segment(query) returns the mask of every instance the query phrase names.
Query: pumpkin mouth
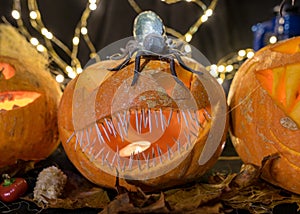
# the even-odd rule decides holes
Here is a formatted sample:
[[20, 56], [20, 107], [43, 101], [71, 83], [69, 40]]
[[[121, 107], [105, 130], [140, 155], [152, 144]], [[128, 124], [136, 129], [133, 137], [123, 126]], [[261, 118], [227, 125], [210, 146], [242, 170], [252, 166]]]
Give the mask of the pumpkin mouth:
[[184, 157], [191, 151], [202, 132], [204, 132], [212, 120], [211, 109], [209, 107], [198, 110], [174, 110], [171, 108], [147, 109], [131, 109], [115, 113], [109, 117], [103, 118], [95, 122], [88, 127], [74, 132], [67, 141], [67, 143], [76, 136], [75, 151], [79, 145], [82, 150], [94, 164], [104, 167], [112, 171], [117, 169], [120, 173], [134, 170], [141, 171], [149, 170], [160, 165], [164, 165], [173, 161], [174, 159]]
[[0, 92], [0, 111], [6, 111], [15, 110], [15, 109], [24, 107], [33, 102], [39, 97], [41, 96], [41, 94], [36, 92], [28, 91], [8, 91], [6, 92]]

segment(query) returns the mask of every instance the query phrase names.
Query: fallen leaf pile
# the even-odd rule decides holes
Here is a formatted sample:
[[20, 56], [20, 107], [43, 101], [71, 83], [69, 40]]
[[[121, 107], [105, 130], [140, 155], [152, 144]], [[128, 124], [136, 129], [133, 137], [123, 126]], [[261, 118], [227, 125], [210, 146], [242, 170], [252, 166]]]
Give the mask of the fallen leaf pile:
[[[92, 208], [97, 213], [103, 214], [132, 213], [182, 213], [187, 214], [200, 213], [210, 214], [233, 213], [239, 213], [240, 209], [248, 213], [273, 213], [273, 209], [279, 205], [294, 204], [295, 209], [300, 207], [300, 196], [273, 186], [264, 181], [260, 178], [261, 168], [251, 165], [242, 165], [239, 173], [217, 172], [212, 174], [207, 180], [207, 182], [200, 182], [158, 192], [144, 193], [139, 187], [136, 192], [128, 192], [124, 187], [120, 186], [118, 176], [116, 179], [116, 190], [104, 189], [96, 186], [87, 180], [78, 173], [71, 170], [64, 169], [63, 171], [67, 177], [67, 181], [60, 197], [56, 199], [47, 199], [47, 203], [41, 204], [36, 203], [33, 199], [33, 194], [31, 191], [20, 201], [27, 210], [39, 208], [41, 209], [58, 208], [72, 210], [83, 208]], [[3, 204], [2, 208], [8, 213], [18, 209], [19, 204], [13, 204], [9, 205]], [[266, 158], [262, 164], [263, 167], [269, 167], [273, 160], [280, 157], [275, 155]], [[33, 208], [34, 203], [36, 206]]]

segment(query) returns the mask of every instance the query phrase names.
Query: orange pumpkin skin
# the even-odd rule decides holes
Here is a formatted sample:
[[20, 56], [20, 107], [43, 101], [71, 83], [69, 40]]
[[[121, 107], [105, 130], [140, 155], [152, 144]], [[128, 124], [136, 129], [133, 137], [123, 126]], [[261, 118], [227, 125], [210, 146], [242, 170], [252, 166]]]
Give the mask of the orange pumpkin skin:
[[[0, 153], [1, 157], [0, 162], [0, 168], [5, 168], [14, 164], [19, 160], [30, 161], [38, 161], [46, 158], [56, 149], [59, 143], [58, 139], [57, 118], [57, 111], [58, 105], [61, 95], [61, 91], [59, 86], [47, 71], [43, 70], [33, 72], [18, 59], [2, 56], [0, 56], [0, 70], [4, 68], [0, 77]], [[4, 103], [10, 101], [15, 103], [13, 109], [9, 110]], [[30, 104], [23, 104], [19, 101], [22, 97], [26, 100], [30, 100]], [[33, 99], [28, 95], [34, 94]]]
[[[186, 157], [178, 166], [163, 174], [153, 178], [147, 179], [135, 179], [132, 177], [126, 181], [122, 176], [119, 180], [121, 185], [131, 190], [135, 190], [137, 185], [146, 191], [165, 188], [194, 180], [204, 174], [210, 168], [211, 168], [218, 158], [222, 150], [226, 136], [226, 130], [222, 130], [222, 136], [216, 150], [208, 162], [203, 165], [198, 165], [198, 160], [207, 139], [211, 124], [207, 123], [203, 130], [199, 131], [196, 141], [191, 151]], [[79, 171], [87, 178], [94, 183], [98, 185], [110, 188], [114, 188], [116, 183], [116, 176], [110, 173], [104, 171], [93, 161], [91, 161], [87, 154], [81, 148], [74, 149], [76, 144], [76, 139], [70, 137], [74, 131], [74, 126], [72, 120], [72, 111], [74, 91], [79, 78], [78, 76], [68, 84], [62, 97], [58, 113], [58, 120], [60, 137], [64, 148], [69, 158]], [[98, 121], [102, 118], [110, 117], [111, 107], [114, 95], [116, 91], [124, 81], [133, 75], [134, 63], [117, 72], [110, 72], [108, 76], [101, 86], [97, 90], [95, 106]], [[176, 64], [176, 69], [179, 79], [183, 81], [187, 86], [191, 84], [190, 91], [194, 97], [202, 101], [197, 103], [199, 109], [209, 104], [206, 91], [196, 77]], [[147, 92], [131, 102], [131, 107], [141, 107], [145, 106], [147, 101], [151, 99], [156, 103], [154, 108], [160, 108], [164, 109], [176, 108], [176, 104], [169, 102], [168, 98], [155, 92]], [[141, 73], [152, 69], [170, 73], [168, 63], [159, 61], [150, 61]], [[107, 59], [107, 61], [98, 62], [98, 67], [112, 68], [120, 62]], [[189, 67], [196, 68], [200, 65], [196, 63], [189, 63]], [[171, 129], [165, 131], [168, 134], [173, 134]], [[142, 97], [147, 97], [147, 100], [139, 99]], [[96, 72], [104, 72], [104, 69]], [[137, 174], [143, 172], [136, 171]], [[139, 77], [138, 81], [142, 81]], [[119, 101], [122, 102], [122, 97]], [[220, 89], [223, 93], [221, 86]]]
[[291, 39], [267, 46], [256, 52], [253, 58], [247, 60], [240, 68], [233, 80], [228, 97], [228, 101], [230, 108], [230, 135], [235, 148], [243, 162], [261, 166], [264, 158], [268, 156], [272, 156], [262, 170], [262, 178], [277, 186], [296, 193], [300, 194], [300, 185], [299, 181], [300, 175], [300, 107], [300, 48], [300, 37], [296, 37]]

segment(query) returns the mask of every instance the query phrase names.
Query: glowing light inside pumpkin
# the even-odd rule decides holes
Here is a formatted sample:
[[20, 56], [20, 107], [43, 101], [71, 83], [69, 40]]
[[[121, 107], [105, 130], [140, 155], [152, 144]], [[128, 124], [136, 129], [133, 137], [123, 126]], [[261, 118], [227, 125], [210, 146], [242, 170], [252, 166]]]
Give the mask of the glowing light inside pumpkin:
[[137, 154], [143, 152], [148, 149], [151, 145], [151, 142], [147, 141], [136, 141], [126, 146], [119, 151], [120, 158], [121, 157], [127, 157], [131, 155], [132, 154]]
[[41, 94], [37, 93], [38, 92], [20, 91], [14, 91], [10, 92], [1, 92], [0, 95], [0, 110], [12, 110], [19, 107], [23, 107], [35, 101]]
[[2, 74], [6, 80], [12, 78], [15, 74], [15, 70], [10, 64], [6, 63], [0, 62], [0, 77], [1, 75]]

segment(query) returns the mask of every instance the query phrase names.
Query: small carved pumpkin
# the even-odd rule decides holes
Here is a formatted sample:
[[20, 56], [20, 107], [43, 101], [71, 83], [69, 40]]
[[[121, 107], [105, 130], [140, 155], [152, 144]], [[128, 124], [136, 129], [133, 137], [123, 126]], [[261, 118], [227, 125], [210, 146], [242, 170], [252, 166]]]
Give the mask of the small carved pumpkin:
[[81, 173], [92, 182], [105, 187], [114, 188], [117, 175], [120, 179], [120, 184], [129, 189], [134, 189], [131, 182], [147, 191], [157, 189], [164, 188], [194, 180], [204, 174], [215, 163], [221, 152], [224, 144], [227, 124], [225, 95], [222, 88], [216, 81], [200, 64], [190, 59], [184, 58], [187, 65], [196, 70], [204, 71], [200, 78], [175, 63], [178, 78], [183, 84], [178, 83], [171, 74], [169, 63], [165, 61], [151, 60], [142, 70], [135, 85], [131, 86], [134, 72], [134, 62], [118, 71], [107, 70], [119, 64], [120, 60], [111, 60], [101, 61], [90, 66], [81, 74], [67, 85], [60, 104], [58, 115], [60, 137], [65, 150], [69, 158]]
[[61, 93], [59, 86], [46, 69], [45, 60], [13, 27], [5, 25], [0, 25], [0, 43], [1, 47], [0, 54], [0, 156], [0, 170], [6, 170], [10, 166], [16, 164], [18, 160], [29, 161], [36, 161], [44, 159], [50, 155], [57, 147], [59, 143], [58, 139], [57, 118], [57, 109]]
[[268, 181], [274, 184], [296, 193], [300, 193], [300, 185], [299, 181], [300, 175], [300, 90], [300, 37], [296, 37], [291, 39], [280, 42], [276, 44], [267, 46], [258, 51], [254, 56], [242, 65], [234, 78], [228, 97], [228, 101], [230, 106], [231, 132], [231, 138], [236, 149], [242, 160], [246, 163], [251, 163], [260, 166], [265, 157], [266, 165], [263, 168], [262, 177]]

